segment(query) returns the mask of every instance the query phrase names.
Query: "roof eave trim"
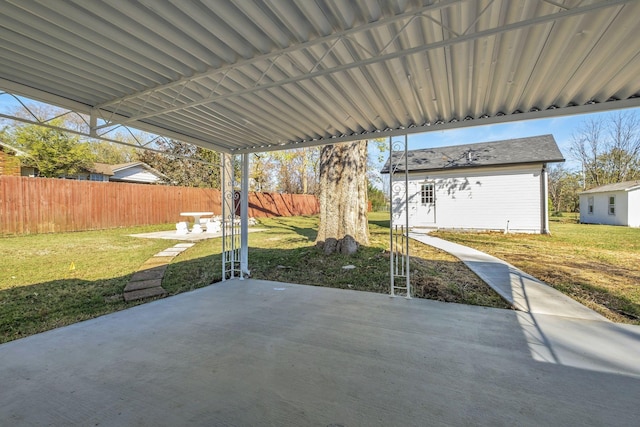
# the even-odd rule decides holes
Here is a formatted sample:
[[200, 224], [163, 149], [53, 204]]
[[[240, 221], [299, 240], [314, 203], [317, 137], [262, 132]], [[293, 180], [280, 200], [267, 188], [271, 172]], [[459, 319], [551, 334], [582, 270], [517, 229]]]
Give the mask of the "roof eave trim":
[[[565, 162], [567, 159], [557, 159], [553, 160], [540, 160], [524, 162], [510, 163], [502, 163], [482, 165], [463, 165], [440, 168], [432, 168], [426, 169], [422, 168], [418, 169], [409, 168], [408, 173], [436, 172], [453, 171], [463, 169], [482, 169], [500, 167], [505, 167], [529, 165], [534, 165], [539, 164], [541, 165], [549, 163], [558, 163]], [[381, 174], [389, 174], [388, 168], [380, 171]], [[404, 172], [404, 169], [398, 167], [397, 172]]]
[[522, 121], [568, 116], [578, 114], [594, 113], [622, 109], [640, 107], [640, 96], [636, 96], [621, 100], [610, 100], [603, 102], [590, 102], [583, 105], [572, 105], [561, 107], [552, 106], [543, 110], [494, 115], [489, 117], [471, 118], [463, 120], [455, 120], [445, 123], [426, 123], [422, 125], [411, 125], [394, 129], [366, 131], [338, 137], [322, 138], [310, 140], [289, 141], [283, 144], [268, 144], [240, 149], [230, 150], [231, 154], [255, 153], [284, 150], [363, 140], [368, 140], [393, 137], [438, 131]]

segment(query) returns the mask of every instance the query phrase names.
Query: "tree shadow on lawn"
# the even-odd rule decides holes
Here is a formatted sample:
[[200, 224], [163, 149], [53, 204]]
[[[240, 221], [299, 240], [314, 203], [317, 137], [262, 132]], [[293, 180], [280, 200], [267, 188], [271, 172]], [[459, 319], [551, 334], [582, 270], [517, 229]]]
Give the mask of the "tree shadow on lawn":
[[63, 279], [24, 286], [18, 286], [6, 289], [0, 290], [0, 343], [13, 340], [117, 311], [139, 304], [135, 302], [125, 303], [122, 297], [122, 292], [127, 281], [130, 276], [123, 276], [103, 280], [91, 281], [75, 278]]
[[390, 220], [373, 220], [369, 219], [369, 224], [372, 225], [370, 224], [376, 225], [380, 227], [385, 228], [388, 230], [390, 227]]
[[291, 231], [305, 238], [309, 241], [315, 241], [317, 234], [317, 228], [307, 227], [298, 227], [283, 221], [277, 220], [273, 220], [274, 227], [267, 231], [266, 233], [275, 234], [279, 234], [280, 232], [279, 228]]
[[[388, 294], [390, 290], [389, 262], [389, 252], [378, 247], [361, 246], [355, 256], [336, 254], [326, 255], [313, 246], [291, 249], [275, 249], [249, 248], [249, 264], [252, 278], [275, 281]], [[510, 308], [506, 302], [459, 261], [430, 260], [411, 257], [413, 296], [441, 301], [504, 308]], [[459, 271], [466, 272], [462, 279]], [[355, 267], [344, 269], [345, 265]]]
[[[77, 278], [59, 279], [41, 283], [13, 287], [0, 290], [0, 343], [6, 342], [115, 312], [158, 299], [158, 297], [126, 302], [123, 297], [124, 288], [135, 272], [126, 275], [93, 281]], [[221, 254], [213, 254], [206, 257], [171, 263], [166, 270], [162, 284], [169, 295], [173, 295], [202, 287], [221, 280]]]
[[[126, 302], [121, 295], [132, 274], [93, 281], [71, 278], [5, 289], [0, 292], [0, 343], [13, 340], [125, 309], [154, 300], [158, 298]], [[356, 257], [337, 254], [325, 255], [313, 246], [305, 246], [300, 248], [286, 249], [272, 248], [249, 248], [249, 263], [252, 278], [289, 283], [365, 291], [389, 294], [389, 253], [378, 247], [361, 247]], [[472, 288], [463, 280], [452, 281], [449, 271], [458, 267], [461, 263], [420, 259], [412, 259], [412, 285], [414, 289], [414, 296], [443, 301], [505, 308], [504, 304], [490, 288], [478, 290]], [[179, 256], [167, 267], [161, 285], [169, 296], [189, 291], [220, 282], [222, 278], [221, 253], [213, 253], [202, 257], [181, 260]], [[354, 265], [353, 269], [343, 269], [348, 265]]]

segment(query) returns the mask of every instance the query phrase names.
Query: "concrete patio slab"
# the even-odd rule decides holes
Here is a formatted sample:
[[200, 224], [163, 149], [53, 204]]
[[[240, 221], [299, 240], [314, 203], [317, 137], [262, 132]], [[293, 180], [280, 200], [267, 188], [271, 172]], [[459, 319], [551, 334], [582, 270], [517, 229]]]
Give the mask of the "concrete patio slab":
[[9, 343], [0, 346], [0, 425], [34, 425], [169, 426], [182, 425], [373, 426], [630, 425], [637, 424], [637, 398], [640, 394], [640, 328], [604, 322], [412, 299], [394, 298], [379, 294], [252, 280], [231, 280]]
[[[166, 231], [134, 234], [130, 235], [132, 237], [162, 239], [195, 242], [215, 238], [222, 237], [222, 232], [213, 233], [209, 232], [181, 234], [177, 234], [176, 230], [170, 230]], [[249, 228], [248, 231], [250, 233], [263, 231], [266, 229], [254, 228]]]

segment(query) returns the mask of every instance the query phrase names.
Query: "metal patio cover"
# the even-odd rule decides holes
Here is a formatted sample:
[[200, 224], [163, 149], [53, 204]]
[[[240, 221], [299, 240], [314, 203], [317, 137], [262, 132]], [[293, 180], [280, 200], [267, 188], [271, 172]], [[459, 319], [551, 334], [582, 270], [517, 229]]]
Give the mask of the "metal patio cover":
[[258, 152], [424, 131], [627, 107], [640, 106], [640, 0], [228, 0], [195, 1], [175, 0], [0, 0], [0, 89], [93, 115], [95, 127], [123, 124], [228, 153]]

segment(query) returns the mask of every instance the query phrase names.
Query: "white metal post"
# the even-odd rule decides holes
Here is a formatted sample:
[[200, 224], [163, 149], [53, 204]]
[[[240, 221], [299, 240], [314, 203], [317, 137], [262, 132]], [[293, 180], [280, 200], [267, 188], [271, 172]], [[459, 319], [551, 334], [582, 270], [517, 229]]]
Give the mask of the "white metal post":
[[240, 245], [235, 224], [235, 214], [238, 207], [236, 202], [239, 195], [236, 191], [235, 182], [235, 176], [233, 164], [233, 157], [227, 154], [221, 154], [222, 168], [222, 211], [223, 215], [222, 222], [222, 279], [231, 278], [235, 278], [236, 274], [241, 277], [239, 266], [240, 262]]
[[240, 269], [240, 278], [244, 279], [245, 275], [249, 277], [250, 273], [248, 266], [248, 201], [249, 179], [249, 155], [246, 153], [242, 155], [242, 166], [241, 189], [241, 206], [240, 210], [241, 220], [241, 246]]
[[541, 212], [543, 221], [542, 222], [542, 234], [550, 234], [549, 221], [549, 203], [548, 205], [549, 198], [548, 181], [548, 177], [547, 164], [544, 164], [542, 168], [541, 174], [542, 192], [542, 206], [543, 211]]
[[393, 146], [392, 137], [389, 137], [389, 151], [390, 155], [389, 160], [389, 199], [390, 207], [389, 211], [390, 217], [390, 283], [390, 296], [393, 297], [395, 296], [395, 285], [394, 280], [395, 276], [394, 271], [394, 261], [395, 257], [394, 250], [394, 245], [393, 238], [394, 240], [393, 213], [394, 208], [393, 203], [393, 168], [394, 170], [393, 161]]
[[222, 235], [222, 281], [226, 281], [226, 259], [227, 255], [226, 240], [226, 235], [227, 231], [226, 229], [227, 205], [226, 196], [227, 178], [226, 180], [227, 174], [226, 168], [227, 164], [226, 159], [226, 154], [221, 153], [220, 155], [221, 165], [220, 169], [221, 195], [221, 203], [222, 219], [221, 223]]
[[410, 267], [409, 244], [409, 198], [408, 175], [408, 134], [405, 134], [404, 155], [405, 164], [404, 165], [405, 189], [405, 226], [406, 236], [405, 241], [406, 271], [406, 298], [411, 300], [410, 273]]
[[[389, 171], [390, 187], [389, 194], [391, 206], [390, 217], [390, 283], [391, 285], [390, 296], [394, 297], [396, 288], [402, 290], [406, 291], [405, 298], [411, 299], [410, 275], [409, 236], [409, 215], [408, 158], [408, 135], [405, 135], [404, 146], [401, 151], [401, 146], [402, 142], [396, 141], [395, 143], [389, 138], [390, 148]], [[399, 225], [394, 225], [394, 205], [397, 204], [396, 209], [400, 210], [401, 207], [404, 209], [404, 224], [402, 224], [401, 215], [399, 215], [398, 220]], [[395, 174], [403, 160], [404, 180], [393, 181]], [[399, 285], [396, 287], [396, 277], [404, 277], [405, 281], [404, 286]], [[405, 206], [400, 206], [401, 202]], [[396, 155], [394, 159], [394, 151]]]

